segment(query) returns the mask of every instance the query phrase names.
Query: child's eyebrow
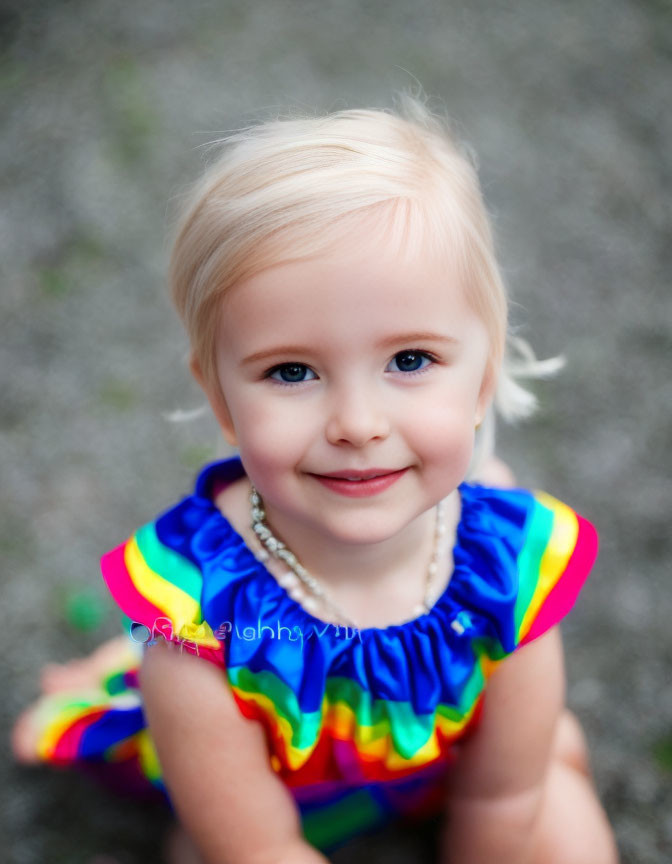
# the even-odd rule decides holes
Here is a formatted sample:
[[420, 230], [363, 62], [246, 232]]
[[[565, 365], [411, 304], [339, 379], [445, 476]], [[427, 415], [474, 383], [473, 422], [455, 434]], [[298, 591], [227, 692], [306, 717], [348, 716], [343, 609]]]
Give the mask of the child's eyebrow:
[[412, 348], [413, 343], [428, 342], [436, 342], [448, 345], [455, 345], [459, 344], [459, 340], [455, 337], [449, 335], [425, 331], [417, 331], [407, 332], [403, 331], [386, 337], [377, 343], [377, 347], [383, 348], [405, 343], [405, 344]]
[[260, 351], [247, 356], [241, 361], [241, 365], [245, 365], [263, 360], [280, 355], [298, 355], [305, 354], [309, 351], [305, 346], [295, 345], [280, 345], [269, 349]]

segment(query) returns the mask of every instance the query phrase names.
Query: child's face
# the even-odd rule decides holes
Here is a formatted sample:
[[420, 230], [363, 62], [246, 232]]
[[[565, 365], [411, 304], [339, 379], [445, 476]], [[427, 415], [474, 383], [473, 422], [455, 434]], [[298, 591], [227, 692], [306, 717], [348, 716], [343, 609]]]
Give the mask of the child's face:
[[347, 543], [378, 542], [403, 529], [464, 480], [472, 452], [475, 425], [481, 420], [491, 396], [491, 382], [484, 379], [489, 345], [485, 326], [474, 312], [445, 260], [432, 260], [420, 255], [411, 260], [399, 257], [387, 242], [373, 238], [364, 221], [361, 234], [325, 256], [274, 266], [233, 287], [223, 298], [217, 346], [217, 365], [224, 400], [211, 399], [226, 438], [238, 446], [247, 473], [262, 495], [270, 523], [280, 531], [288, 524]]

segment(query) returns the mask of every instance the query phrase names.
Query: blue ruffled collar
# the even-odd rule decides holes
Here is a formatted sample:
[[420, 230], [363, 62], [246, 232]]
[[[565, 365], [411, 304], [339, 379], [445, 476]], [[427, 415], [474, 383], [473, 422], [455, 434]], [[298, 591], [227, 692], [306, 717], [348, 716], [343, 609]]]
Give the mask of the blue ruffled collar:
[[[519, 490], [500, 490], [464, 482], [458, 486], [461, 508], [453, 550], [453, 572], [445, 588], [428, 612], [403, 622], [382, 627], [363, 628], [357, 631], [360, 639], [380, 637], [409, 636], [413, 632], [424, 632], [437, 626], [446, 627], [459, 636], [472, 628], [473, 614], [493, 609], [495, 618], [499, 617], [496, 607], [511, 602], [514, 587], [511, 578], [515, 568], [515, 557], [506, 536], [511, 520], [518, 523], [524, 516], [519, 507], [506, 507], [512, 496], [530, 494]], [[224, 587], [244, 578], [250, 592], [250, 579], [255, 580], [255, 598], [263, 598], [263, 607], [280, 610], [291, 623], [305, 631], [319, 629], [323, 634], [333, 628], [338, 639], [338, 627], [312, 614], [297, 602], [257, 558], [228, 520], [215, 505], [213, 492], [217, 483], [231, 483], [246, 474], [238, 456], [204, 466], [198, 477], [193, 498], [210, 513], [201, 528], [201, 548], [207, 547], [209, 559], [219, 549], [226, 551], [228, 577], [221, 581], [221, 560], [218, 564], [218, 577], [209, 586], [205, 567], [203, 607], [206, 618], [213, 628], [222, 611], [215, 612]]]

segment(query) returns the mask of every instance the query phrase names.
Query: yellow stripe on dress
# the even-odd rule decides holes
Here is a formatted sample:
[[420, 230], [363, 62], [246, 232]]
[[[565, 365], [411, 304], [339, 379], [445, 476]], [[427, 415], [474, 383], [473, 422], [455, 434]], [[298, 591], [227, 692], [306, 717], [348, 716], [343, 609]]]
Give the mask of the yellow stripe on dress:
[[553, 512], [553, 527], [540, 563], [539, 575], [534, 593], [520, 626], [518, 637], [519, 641], [527, 635], [542, 605], [564, 572], [573, 553], [578, 538], [579, 526], [575, 512], [564, 503], [546, 493], [535, 491], [535, 497], [541, 505]]
[[136, 742], [139, 762], [142, 772], [151, 782], [155, 783], [162, 778], [162, 772], [155, 746], [148, 729], [144, 729], [136, 734]]
[[[381, 764], [389, 771], [401, 771], [433, 761], [441, 755], [436, 735], [437, 728], [447, 737], [454, 737], [471, 719], [476, 703], [472, 705], [461, 720], [457, 722], [436, 714], [435, 727], [425, 743], [409, 759], [396, 752], [390, 732], [367, 741], [367, 728], [373, 733], [374, 727], [357, 726], [355, 712], [342, 702], [331, 705], [326, 703], [323, 711], [322, 735], [326, 731], [334, 738], [346, 741], [352, 741], [352, 729], [356, 729], [357, 750], [363, 758]], [[242, 701], [257, 705], [265, 715], [273, 718], [278, 733], [284, 742], [287, 765], [292, 772], [300, 769], [309, 759], [318, 742], [319, 738], [306, 748], [298, 748], [291, 745], [292, 728], [287, 719], [277, 714], [273, 701], [261, 693], [252, 693], [231, 684], [232, 689]]]
[[[173, 632], [176, 637], [207, 647], [218, 649], [220, 645], [207, 622], [202, 622], [202, 615], [200, 603], [184, 591], [149, 567], [140, 550], [135, 537], [131, 537], [124, 548], [124, 562], [132, 582], [137, 591], [162, 612], [165, 617], [170, 620]], [[159, 621], [159, 617], [155, 622], [139, 622], [151, 627]]]

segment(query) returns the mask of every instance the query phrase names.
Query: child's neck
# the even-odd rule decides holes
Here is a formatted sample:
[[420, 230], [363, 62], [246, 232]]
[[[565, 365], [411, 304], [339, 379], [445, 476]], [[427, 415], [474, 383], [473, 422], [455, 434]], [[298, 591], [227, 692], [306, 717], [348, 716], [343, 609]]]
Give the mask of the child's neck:
[[435, 508], [422, 514], [400, 532], [379, 542], [365, 543], [345, 543], [322, 533], [317, 534], [283, 518], [281, 514], [268, 513], [268, 523], [277, 534], [282, 537], [307, 570], [326, 586], [347, 590], [351, 584], [361, 589], [364, 583], [372, 588], [389, 582], [391, 574], [401, 571], [409, 571], [424, 574], [432, 553], [436, 515]]

